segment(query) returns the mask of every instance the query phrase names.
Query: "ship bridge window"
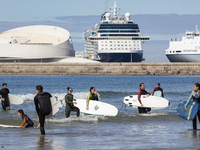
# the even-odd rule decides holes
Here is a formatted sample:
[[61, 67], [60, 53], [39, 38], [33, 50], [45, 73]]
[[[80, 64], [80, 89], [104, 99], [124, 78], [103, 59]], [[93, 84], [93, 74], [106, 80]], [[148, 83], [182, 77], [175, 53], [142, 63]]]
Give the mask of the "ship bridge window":
[[138, 24], [101, 24], [99, 28], [100, 29], [139, 29]]
[[101, 34], [101, 36], [140, 36], [137, 34]]
[[175, 51], [178, 53], [183, 52], [181, 51]]

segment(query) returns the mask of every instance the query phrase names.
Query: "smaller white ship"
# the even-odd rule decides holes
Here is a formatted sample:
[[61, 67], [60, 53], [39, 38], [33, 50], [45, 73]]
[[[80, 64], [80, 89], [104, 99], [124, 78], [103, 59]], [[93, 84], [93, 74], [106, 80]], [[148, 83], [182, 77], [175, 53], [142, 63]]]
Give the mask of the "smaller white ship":
[[176, 40], [178, 39], [172, 40], [170, 42], [169, 47], [165, 52], [165, 53], [168, 58], [170, 62], [200, 62], [200, 33], [198, 29], [198, 27], [196, 24], [196, 31], [186, 31], [186, 36], [182, 37], [182, 41]]

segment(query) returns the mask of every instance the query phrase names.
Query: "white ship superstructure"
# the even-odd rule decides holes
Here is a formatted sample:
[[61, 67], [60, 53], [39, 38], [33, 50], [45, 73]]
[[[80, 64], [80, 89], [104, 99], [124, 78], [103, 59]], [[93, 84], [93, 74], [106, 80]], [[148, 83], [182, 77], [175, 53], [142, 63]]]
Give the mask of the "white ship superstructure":
[[115, 1], [114, 6], [114, 13], [112, 17], [111, 14], [106, 12], [102, 15], [100, 23], [95, 25], [95, 27], [90, 29], [85, 32], [84, 33], [84, 39], [86, 40], [85, 49], [86, 54], [91, 57], [92, 55], [93, 57], [97, 56], [100, 61], [105, 62], [141, 62], [143, 59], [143, 52], [141, 42], [148, 41], [149, 41], [150, 37], [148, 36], [141, 36], [141, 34], [137, 23], [134, 23], [130, 18], [130, 13], [126, 13], [124, 18], [119, 15], [117, 15], [117, 6]]
[[38, 25], [34, 25], [36, 26], [29, 26], [17, 28], [15, 29], [9, 30], [0, 34], [0, 61], [9, 62], [17, 61], [22, 62], [51, 62], [58, 61], [65, 58], [70, 57], [75, 57], [75, 52], [73, 46], [72, 40], [69, 32], [66, 30], [62, 28], [54, 26]]
[[182, 40], [180, 41], [176, 39], [174, 41], [172, 40], [170, 41], [169, 46], [169, 47], [165, 52], [166, 55], [170, 61], [171, 62], [200, 62], [200, 33], [198, 29], [198, 26], [196, 26], [196, 31], [190, 32], [192, 31], [186, 31], [186, 36], [182, 37]]

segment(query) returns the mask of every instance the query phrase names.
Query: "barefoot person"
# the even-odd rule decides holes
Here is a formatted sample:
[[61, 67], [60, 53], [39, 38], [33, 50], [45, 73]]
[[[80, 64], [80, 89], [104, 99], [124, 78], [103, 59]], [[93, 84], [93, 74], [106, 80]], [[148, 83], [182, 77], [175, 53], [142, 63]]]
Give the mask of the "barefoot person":
[[[23, 123], [19, 126], [23, 128], [25, 126], [25, 128], [33, 127], [34, 125], [33, 121], [25, 114], [24, 115], [24, 111], [22, 109], [18, 110], [18, 116], [21, 116], [23, 120]], [[26, 124], [26, 126], [24, 125]]]
[[1, 100], [3, 110], [10, 109], [10, 105], [8, 95], [9, 92], [10, 94], [8, 87], [7, 89], [7, 84], [5, 83], [2, 84], [3, 88], [0, 90]]
[[45, 121], [45, 116], [47, 116], [52, 112], [52, 108], [50, 98], [52, 97], [50, 93], [44, 92], [43, 91], [43, 87], [41, 85], [37, 85], [39, 86], [36, 86], [36, 91], [37, 95], [34, 98], [35, 108], [37, 113], [39, 117], [40, 130], [41, 134], [41, 135], [45, 135], [44, 125]]
[[[192, 100], [192, 101], [197, 103], [200, 104], [200, 84], [199, 83], [195, 83], [193, 87], [193, 91], [192, 91], [188, 100], [186, 104], [185, 105], [185, 111], [187, 111], [187, 107], [190, 101]], [[200, 122], [200, 109], [199, 109], [196, 115], [193, 120], [193, 130], [197, 130], [197, 116], [199, 119]]]
[[73, 105], [78, 103], [74, 102], [73, 101], [73, 97], [72, 92], [73, 92], [72, 88], [69, 87], [67, 88], [68, 92], [65, 96], [65, 100], [66, 104], [65, 111], [66, 117], [67, 119], [70, 115], [70, 112], [73, 111], [77, 112], [77, 117], [79, 117], [80, 113], [80, 111], [78, 107], [77, 107]]
[[141, 101], [141, 95], [147, 95], [147, 97], [151, 94], [145, 90], [145, 86], [144, 83], [140, 83], [140, 89], [138, 93], [138, 101], [140, 102], [141, 106], [142, 107], [138, 107], [139, 114], [140, 113], [146, 113], [151, 111], [151, 108], [147, 108], [143, 107], [143, 105]]
[[90, 92], [87, 98], [87, 100], [86, 109], [89, 110], [89, 100], [94, 100], [98, 101], [98, 99], [97, 90], [96, 92], [94, 87], [91, 87], [90, 90]]

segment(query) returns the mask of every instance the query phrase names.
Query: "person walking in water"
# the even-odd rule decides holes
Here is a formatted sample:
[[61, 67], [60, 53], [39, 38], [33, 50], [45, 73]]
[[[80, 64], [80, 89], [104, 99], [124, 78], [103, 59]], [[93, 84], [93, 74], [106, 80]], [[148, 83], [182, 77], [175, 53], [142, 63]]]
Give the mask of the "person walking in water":
[[3, 110], [7, 110], [10, 109], [10, 104], [8, 96], [8, 93], [10, 93], [8, 87], [7, 89], [7, 84], [5, 83], [2, 84], [3, 88], [0, 90], [1, 100]]
[[141, 101], [141, 95], [147, 95], [147, 97], [151, 94], [145, 90], [145, 86], [144, 83], [140, 83], [140, 89], [138, 93], [138, 101], [140, 102], [141, 106], [139, 107], [138, 108], [139, 113], [146, 113], [151, 111], [151, 108], [147, 108], [143, 107], [143, 105]]
[[97, 90], [96, 92], [94, 87], [91, 87], [90, 90], [90, 92], [87, 98], [87, 100], [86, 109], [89, 110], [89, 100], [94, 100], [98, 101], [99, 99], [98, 100]]
[[80, 111], [78, 107], [77, 107], [73, 105], [78, 103], [74, 102], [73, 101], [73, 97], [72, 92], [73, 92], [72, 88], [69, 87], [67, 88], [68, 92], [65, 96], [65, 100], [66, 104], [65, 111], [66, 117], [67, 119], [70, 115], [70, 112], [73, 111], [77, 112], [77, 117], [79, 117], [80, 113]]
[[39, 86], [36, 86], [36, 91], [37, 95], [34, 98], [35, 108], [37, 113], [39, 117], [40, 130], [41, 134], [41, 135], [45, 135], [44, 125], [45, 121], [45, 116], [47, 116], [52, 112], [52, 108], [50, 98], [52, 97], [50, 93], [44, 92], [43, 91], [43, 87], [41, 85], [37, 85]]
[[23, 128], [26, 123], [25, 129], [26, 128], [33, 127], [34, 125], [33, 121], [25, 114], [24, 115], [24, 111], [21, 109], [19, 110], [18, 111], [18, 116], [21, 116], [23, 120], [23, 123], [19, 126]]
[[[188, 100], [185, 105], [185, 111], [187, 111], [187, 107], [190, 101], [193, 100], [193, 102], [195, 102], [199, 104], [200, 104], [200, 84], [199, 83], [195, 83], [193, 87], [193, 91], [192, 91]], [[193, 122], [193, 130], [197, 130], [197, 116], [199, 119], [199, 123], [200, 121], [200, 107], [197, 113], [192, 122]]]
[[153, 96], [154, 94], [154, 92], [157, 91], [161, 91], [162, 92], [162, 96], [164, 99], [164, 95], [163, 90], [160, 86], [160, 83], [157, 83], [157, 87], [155, 88], [154, 89], [152, 93]]

